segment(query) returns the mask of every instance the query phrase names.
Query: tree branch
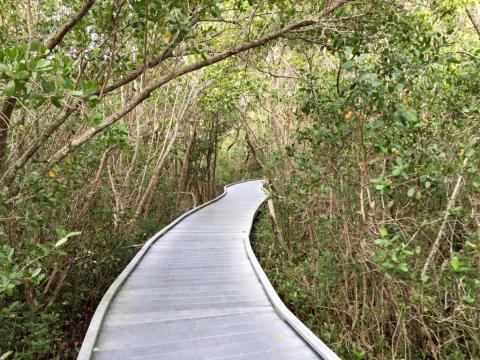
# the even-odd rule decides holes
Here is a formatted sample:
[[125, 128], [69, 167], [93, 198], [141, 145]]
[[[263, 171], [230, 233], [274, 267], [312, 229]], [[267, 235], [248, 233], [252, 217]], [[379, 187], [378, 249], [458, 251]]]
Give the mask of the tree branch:
[[328, 7], [315, 17], [313, 18], [295, 22], [277, 31], [271, 33], [258, 39], [244, 43], [240, 45], [229, 49], [205, 60], [196, 62], [178, 69], [166, 75], [160, 77], [147, 86], [134, 98], [122, 108], [110, 116], [102, 123], [96, 126], [90, 128], [83, 133], [71, 140], [54, 154], [48, 161], [49, 165], [54, 165], [60, 162], [70, 153], [81, 146], [97, 134], [104, 130], [118, 121], [151, 95], [154, 91], [170, 81], [188, 73], [198, 70], [202, 68], [219, 62], [225, 59], [251, 49], [260, 47], [271, 41], [284, 36], [294, 30], [314, 25], [319, 23], [321, 19], [329, 15], [338, 8], [352, 0], [338, 0]]
[[94, 4], [96, 0], [86, 0], [80, 10], [66, 22], [55, 32], [48, 37], [45, 43], [46, 47], [51, 50], [55, 48], [62, 40], [67, 33], [72, 29], [74, 25], [82, 19], [88, 12]]
[[[6, 98], [2, 106], [2, 109], [0, 113], [0, 174], [4, 173], [6, 163], [5, 158], [6, 154], [8, 133], [11, 117], [17, 101], [17, 97], [11, 96]], [[46, 49], [52, 50], [57, 46], [68, 32], [72, 29], [75, 24], [83, 18], [94, 4], [96, 0], [86, 0], [84, 4], [80, 10], [58, 29], [55, 33], [51, 34], [45, 42]]]
[[475, 17], [471, 11], [467, 8], [465, 9], [468, 16], [473, 26], [476, 31], [477, 34], [480, 38], [480, 25]]
[[[105, 94], [113, 91], [124, 85], [129, 83], [133, 81], [143, 74], [145, 70], [155, 67], [168, 58], [172, 56], [172, 52], [175, 47], [178, 43], [182, 41], [185, 35], [178, 30], [167, 46], [162, 52], [159, 56], [136, 69], [122, 78], [105, 87], [105, 88], [102, 94]], [[191, 21], [191, 26], [195, 25], [198, 21], [198, 15], [195, 15]], [[100, 89], [97, 89], [95, 93], [96, 95], [100, 94]]]
[[[78, 110], [82, 103], [81, 101], [76, 101], [68, 106], [67, 109], [61, 117], [47, 128], [40, 136], [35, 139], [33, 143], [25, 153], [17, 160], [12, 168], [6, 171], [0, 167], [0, 169], [5, 171], [7, 174], [5, 175], [7, 179], [11, 179], [18, 171], [22, 169], [33, 156], [43, 145], [57, 129], [65, 123], [72, 114]], [[103, 96], [108, 93], [113, 91], [137, 79], [145, 70], [145, 66], [143, 64], [142, 66], [133, 71], [114, 83], [106, 86], [103, 90], [99, 88], [95, 90], [94, 94]], [[174, 36], [171, 41], [158, 57], [152, 60], [147, 63], [146, 69], [150, 69], [158, 65], [165, 60], [172, 56], [172, 51], [179, 42], [183, 40], [184, 34], [177, 32]], [[0, 125], [0, 151], [2, 148], [3, 133]], [[198, 16], [194, 15], [191, 22], [192, 26], [196, 24], [198, 20]], [[0, 112], [0, 121], [2, 117]], [[4, 172], [0, 170], [0, 174]], [[0, 159], [2, 154], [0, 152]], [[6, 101], [5, 106], [8, 104]]]

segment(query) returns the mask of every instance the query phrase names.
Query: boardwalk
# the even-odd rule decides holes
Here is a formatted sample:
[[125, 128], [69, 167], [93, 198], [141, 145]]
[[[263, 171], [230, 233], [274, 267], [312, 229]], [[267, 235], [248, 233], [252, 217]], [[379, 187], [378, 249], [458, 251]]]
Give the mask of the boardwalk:
[[250, 228], [256, 211], [266, 197], [261, 181], [250, 181], [228, 187], [225, 196], [185, 217], [160, 237], [151, 239], [112, 286], [95, 313], [78, 359], [112, 360], [117, 359], [201, 360], [206, 359], [226, 360], [265, 359], [285, 360], [338, 359], [328, 348], [296, 319], [283, 305], [266, 278], [251, 250], [249, 239]]

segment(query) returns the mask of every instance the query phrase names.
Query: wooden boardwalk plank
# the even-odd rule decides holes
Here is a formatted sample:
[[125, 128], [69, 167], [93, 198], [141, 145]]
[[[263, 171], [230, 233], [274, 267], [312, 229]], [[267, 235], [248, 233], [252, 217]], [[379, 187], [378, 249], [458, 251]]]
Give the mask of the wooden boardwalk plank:
[[231, 186], [223, 197], [192, 213], [161, 234], [161, 238], [151, 240], [113, 285], [97, 310], [79, 355], [79, 360], [90, 359], [100, 360], [115, 359], [241, 360], [250, 359], [266, 360], [273, 359], [339, 359], [332, 352], [294, 317], [283, 305], [273, 291], [251, 250], [248, 238], [255, 212], [266, 197], [261, 181], [248, 181]]

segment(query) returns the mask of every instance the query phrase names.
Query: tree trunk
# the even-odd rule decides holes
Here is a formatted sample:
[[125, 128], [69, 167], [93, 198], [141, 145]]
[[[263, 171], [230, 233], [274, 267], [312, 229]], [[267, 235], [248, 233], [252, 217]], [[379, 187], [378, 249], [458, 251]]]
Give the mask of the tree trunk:
[[475, 16], [470, 9], [466, 8], [465, 10], [478, 36], [480, 37], [480, 24], [476, 18]]
[[285, 251], [289, 252], [284, 240], [276, 217], [274, 205], [273, 200], [270, 196], [267, 201], [269, 213], [269, 215], [271, 222], [272, 227], [275, 238], [278, 243]]
[[[285, 251], [289, 251], [284, 240], [281, 230], [276, 217], [273, 200], [270, 196], [267, 202], [269, 211], [269, 215], [273, 232], [276, 240], [278, 243]], [[246, 140], [248, 147], [249, 147], [253, 157], [258, 165], [262, 168], [267, 177], [269, 185], [273, 193], [275, 193], [275, 187], [273, 183], [273, 178], [263, 163], [258, 156], [256, 150], [251, 141], [249, 134], [249, 129], [247, 121], [246, 123], [246, 118], [244, 115], [244, 121], [246, 129]]]
[[177, 136], [178, 132], [178, 128], [179, 124], [177, 123], [173, 133], [167, 146], [163, 152], [161, 153], [156, 165], [154, 171], [139, 203], [137, 206], [135, 214], [137, 218], [141, 213], [144, 208], [148, 206], [151, 198], [150, 196], [153, 190], [157, 184], [159, 179], [160, 173], [167, 158], [173, 146]]
[[14, 107], [16, 103], [16, 98], [12, 97], [8, 97], [5, 101], [2, 108], [0, 115], [0, 174], [3, 174], [7, 167], [6, 160], [8, 141], [8, 133], [10, 122], [11, 116], [13, 112]]
[[177, 191], [175, 207], [175, 213], [179, 210], [180, 201], [182, 197], [182, 194], [185, 194], [187, 190], [188, 175], [191, 155], [196, 140], [197, 126], [198, 122], [196, 121], [194, 122], [192, 135], [190, 137], [184, 157], [182, 167], [180, 173], [179, 183]]

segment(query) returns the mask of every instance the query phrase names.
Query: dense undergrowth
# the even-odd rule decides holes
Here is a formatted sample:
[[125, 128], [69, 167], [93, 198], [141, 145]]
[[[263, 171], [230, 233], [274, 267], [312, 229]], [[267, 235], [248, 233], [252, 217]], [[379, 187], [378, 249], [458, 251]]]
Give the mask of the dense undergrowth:
[[[442, 354], [437, 356], [443, 359], [456, 360], [477, 359], [480, 353], [477, 331], [473, 329], [477, 320], [473, 312], [468, 315], [464, 313], [466, 324], [472, 324], [471, 333], [460, 327], [444, 326], [435, 320], [436, 303], [432, 298], [437, 294], [430, 292], [428, 306], [419, 298], [409, 299], [405, 293], [398, 292], [397, 286], [405, 284], [404, 280], [398, 280], [385, 274], [385, 270], [373, 269], [367, 276], [367, 294], [358, 293], [358, 289], [362, 286], [362, 280], [358, 275], [360, 264], [353, 262], [350, 269], [345, 268], [346, 261], [340, 250], [339, 239], [328, 230], [329, 224], [315, 227], [316, 240], [306, 244], [304, 229], [296, 226], [295, 235], [291, 238], [290, 253], [285, 251], [276, 241], [272, 231], [266, 207], [264, 207], [252, 235], [252, 246], [265, 272], [283, 301], [293, 313], [343, 359], [425, 359], [434, 358], [428, 344], [423, 344], [427, 337], [420, 325], [415, 324], [416, 316], [408, 313], [409, 308], [414, 311], [420, 302], [425, 317], [423, 325], [430, 324], [430, 330], [437, 335], [440, 342], [436, 344], [441, 350]], [[389, 292], [393, 298], [368, 299], [368, 304], [361, 297], [375, 295], [374, 281], [382, 281], [384, 292]], [[459, 342], [443, 341], [456, 331], [455, 336], [462, 336], [463, 340]], [[405, 312], [401, 318], [395, 318], [395, 307], [401, 307]], [[406, 328], [404, 334], [395, 333], [403, 321]], [[468, 304], [466, 309], [456, 308], [451, 311], [468, 311]], [[371, 323], [370, 327], [366, 328], [363, 322]], [[442, 311], [446, 312], [451, 310], [443, 307]], [[445, 269], [446, 272], [455, 272], [450, 269]], [[285, 220], [284, 214], [280, 217]]]
[[336, 325], [336, 319], [331, 315], [337, 301], [342, 301], [341, 297], [336, 297], [327, 291], [328, 285], [325, 281], [334, 281], [332, 274], [338, 274], [338, 265], [334, 256], [329, 250], [321, 251], [317, 249], [310, 249], [300, 254], [290, 255], [276, 243], [267, 212], [266, 206], [262, 207], [253, 229], [251, 242], [254, 251], [268, 277], [275, 289], [289, 309], [311, 330], [342, 357], [348, 354], [349, 347], [342, 347], [342, 329]]
[[[40, 254], [41, 259], [36, 261], [37, 268], [41, 268], [41, 272], [28, 274], [15, 267], [14, 257], [18, 259], [31, 256], [32, 251], [17, 249], [3, 264], [2, 271], [11, 271], [12, 276], [17, 276], [23, 283], [10, 282], [16, 285], [12, 290], [8, 306], [2, 308], [0, 315], [0, 335], [2, 348], [16, 349], [12, 357], [18, 359], [28, 359], [75, 358], [84, 336], [92, 315], [104, 293], [145, 241], [165, 224], [157, 220], [147, 219], [129, 234], [122, 234], [117, 232], [85, 233], [89, 240], [89, 248], [75, 244], [66, 249], [49, 251]], [[45, 290], [35, 288], [35, 281], [42, 283], [46, 269], [55, 269], [50, 277], [59, 276], [48, 285], [54, 288], [61, 282], [62, 289], [54, 292], [55, 298], [48, 296]], [[76, 258], [74, 271], [66, 271], [58, 266], [62, 258], [67, 258], [75, 253]], [[24, 294], [15, 288], [28, 285], [28, 281], [32, 281], [32, 286], [26, 287]], [[4, 248], [5, 253], [11, 253], [11, 248]], [[56, 273], [67, 274], [62, 278]], [[32, 302], [24, 301], [25, 296]]]
[[[276, 236], [268, 231], [265, 218], [257, 233], [257, 249], [272, 280], [289, 306], [327, 342], [346, 358], [367, 359], [475, 359], [480, 357], [480, 224], [478, 207], [480, 194], [478, 125], [479, 117], [479, 60], [479, 39], [465, 34], [455, 21], [413, 12], [400, 15], [386, 11], [382, 26], [389, 30], [370, 37], [368, 42], [354, 34], [349, 40], [332, 35], [331, 46], [346, 45], [338, 56], [341, 66], [325, 70], [325, 62], [310, 58], [300, 82], [288, 87], [289, 81], [276, 79], [271, 86], [273, 95], [262, 101], [262, 110], [252, 109], [248, 116], [257, 119], [255, 130], [249, 133], [252, 148], [257, 149], [256, 162], [268, 177], [280, 228]], [[459, 41], [474, 53], [458, 51]], [[275, 72], [294, 74], [280, 64]], [[416, 25], [408, 31], [403, 25], [403, 21]], [[359, 24], [358, 32], [368, 31], [364, 24]]]

